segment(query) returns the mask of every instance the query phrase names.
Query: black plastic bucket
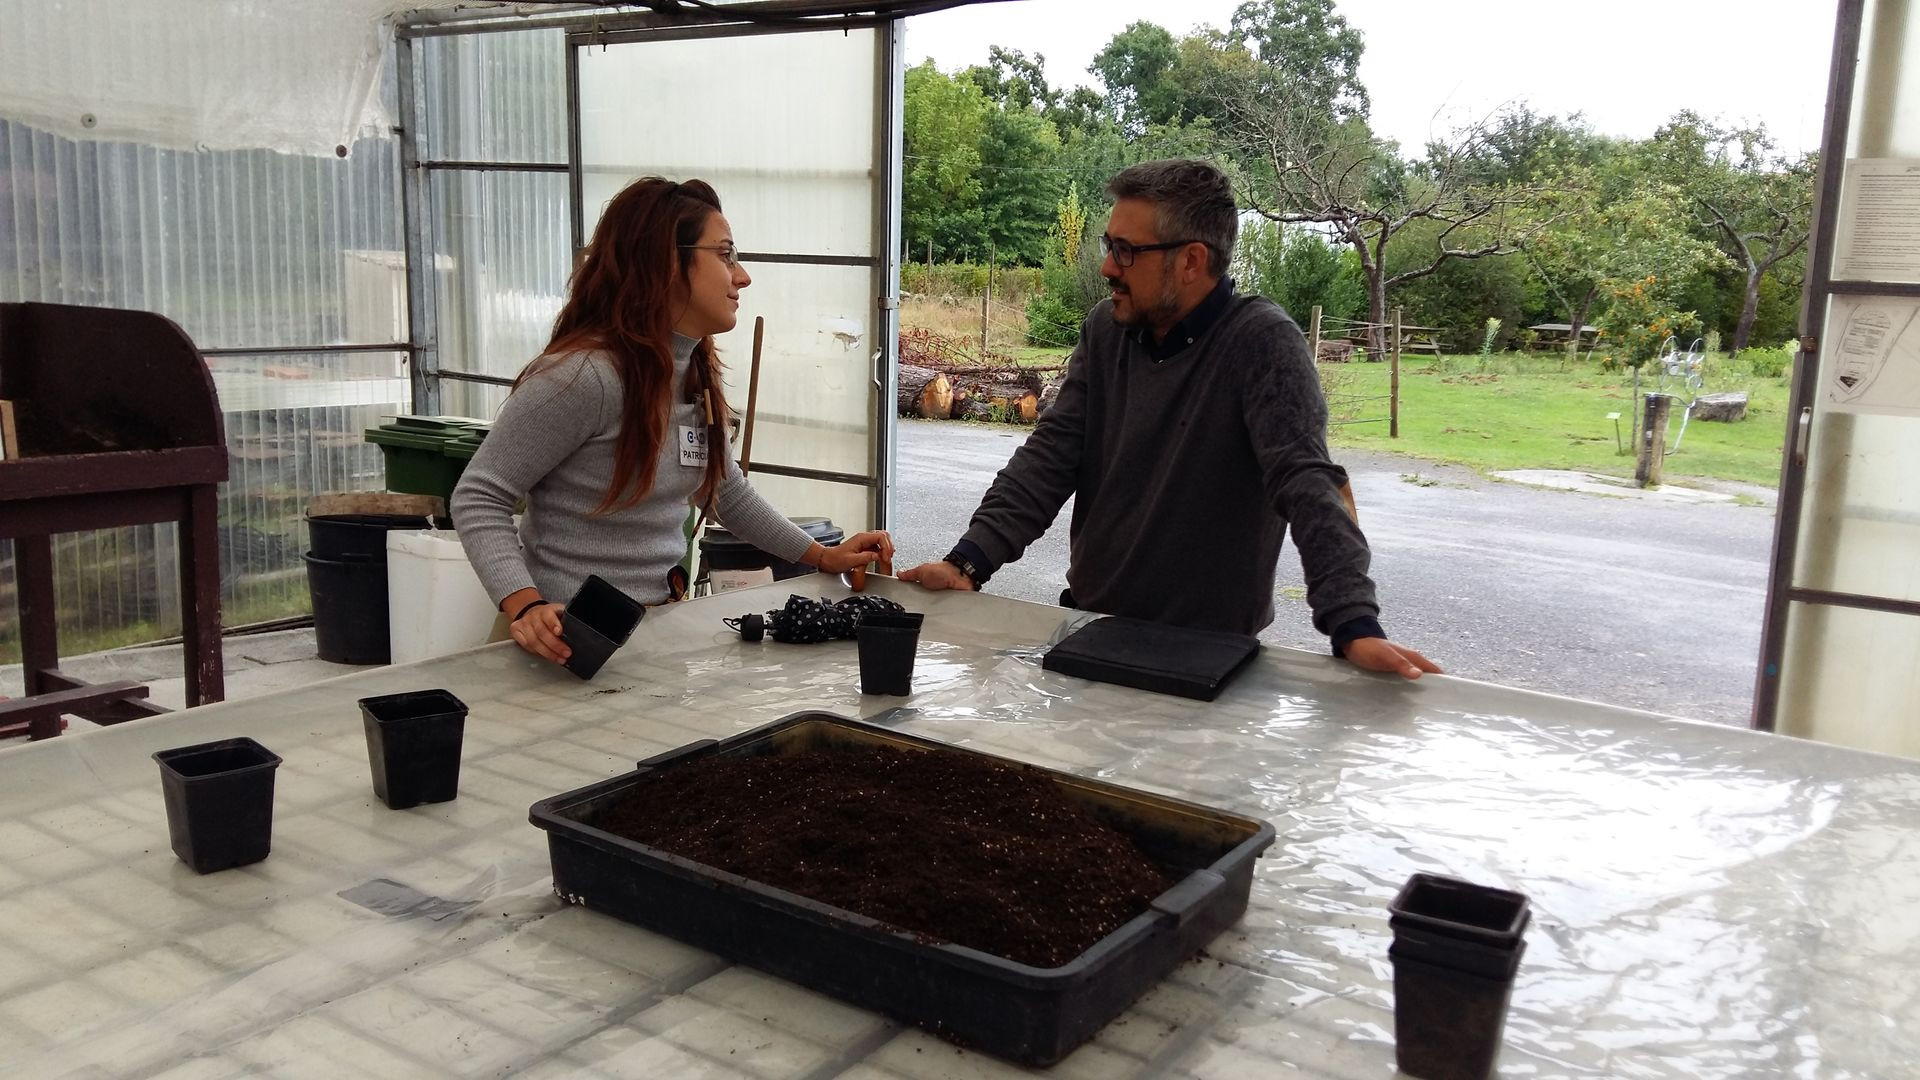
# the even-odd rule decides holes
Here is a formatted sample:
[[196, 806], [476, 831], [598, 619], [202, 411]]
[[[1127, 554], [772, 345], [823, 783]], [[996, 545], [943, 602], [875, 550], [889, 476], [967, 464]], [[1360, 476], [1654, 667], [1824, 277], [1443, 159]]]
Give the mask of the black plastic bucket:
[[426, 517], [418, 515], [343, 514], [307, 517], [310, 539], [309, 551], [314, 557], [331, 560], [341, 560], [358, 557], [382, 561], [386, 559], [386, 533], [398, 529], [425, 529], [431, 524]]
[[335, 663], [363, 665], [388, 663], [391, 657], [387, 570], [384, 558], [377, 561], [361, 556], [341, 560], [325, 559], [310, 553], [305, 555], [314, 619], [317, 651], [320, 659]]
[[[709, 528], [699, 540], [699, 549], [708, 571], [743, 571], [771, 568], [776, 581], [817, 572], [810, 566], [781, 560], [720, 528]], [[844, 538], [844, 532], [829, 519], [822, 517], [797, 517], [788, 519], [825, 547], [837, 544]]]

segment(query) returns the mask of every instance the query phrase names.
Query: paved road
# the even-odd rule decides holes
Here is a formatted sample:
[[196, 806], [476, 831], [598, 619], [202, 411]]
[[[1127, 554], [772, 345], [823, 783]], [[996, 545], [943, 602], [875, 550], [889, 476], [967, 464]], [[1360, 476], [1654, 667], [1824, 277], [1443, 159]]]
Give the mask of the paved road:
[[[1455, 675], [1717, 722], [1743, 724], [1748, 716], [1771, 540], [1772, 510], [1759, 505], [1678, 504], [1546, 490], [1485, 479], [1472, 472], [1394, 455], [1341, 451], [1374, 553], [1373, 573], [1381, 593], [1383, 623], [1395, 639], [1421, 649]], [[1025, 437], [1025, 428], [902, 420], [900, 429], [896, 535], [903, 566], [946, 553], [994, 475]], [[1064, 586], [1070, 502], [1051, 531], [993, 580], [990, 592], [1050, 603]], [[1272, 643], [1323, 650], [1326, 641], [1311, 629], [1297, 555], [1289, 544], [1280, 559], [1275, 622], [1261, 636]], [[1195, 558], [1196, 588], [1206, 568]]]

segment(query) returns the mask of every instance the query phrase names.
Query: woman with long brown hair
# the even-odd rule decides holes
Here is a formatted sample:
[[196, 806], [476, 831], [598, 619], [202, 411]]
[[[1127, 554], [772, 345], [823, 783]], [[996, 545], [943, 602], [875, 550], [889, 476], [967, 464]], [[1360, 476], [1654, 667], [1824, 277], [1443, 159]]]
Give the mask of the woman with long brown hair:
[[[892, 542], [885, 532], [859, 533], [836, 547], [822, 547], [752, 490], [727, 450], [728, 409], [713, 337], [735, 327], [740, 291], [750, 284], [716, 193], [705, 182], [639, 178], [610, 200], [580, 264], [547, 348], [522, 373], [454, 493], [451, 507], [463, 545], [485, 588], [511, 622], [512, 637], [527, 651], [558, 663], [569, 658], [559, 608], [590, 574], [597, 574], [644, 604], [672, 599], [669, 576], [685, 554], [684, 523], [691, 505], [708, 511], [733, 534], [775, 557], [836, 573], [893, 559]], [[517, 531], [511, 513], [523, 497], [528, 508]]]

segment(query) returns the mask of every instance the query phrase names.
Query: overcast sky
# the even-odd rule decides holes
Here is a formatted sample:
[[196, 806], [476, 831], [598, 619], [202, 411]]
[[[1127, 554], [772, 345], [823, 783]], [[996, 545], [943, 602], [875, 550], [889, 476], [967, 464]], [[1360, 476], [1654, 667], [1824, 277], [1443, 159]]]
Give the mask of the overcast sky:
[[[1361, 77], [1371, 95], [1374, 128], [1412, 151], [1422, 147], [1428, 135], [1479, 117], [1508, 101], [1524, 101], [1537, 111], [1562, 115], [1581, 111], [1601, 133], [1643, 138], [1680, 108], [1731, 121], [1763, 121], [1786, 151], [1818, 148], [1835, 11], [1831, 0], [1614, 0], [1599, 4], [1561, 0], [1337, 0], [1336, 10], [1365, 35]], [[1053, 85], [1092, 85], [1086, 66], [1112, 36], [1137, 20], [1154, 21], [1181, 37], [1200, 23], [1225, 27], [1239, 0], [1005, 0], [907, 19], [906, 42], [910, 64], [930, 57], [945, 71], [985, 62], [990, 44], [1044, 54]]]

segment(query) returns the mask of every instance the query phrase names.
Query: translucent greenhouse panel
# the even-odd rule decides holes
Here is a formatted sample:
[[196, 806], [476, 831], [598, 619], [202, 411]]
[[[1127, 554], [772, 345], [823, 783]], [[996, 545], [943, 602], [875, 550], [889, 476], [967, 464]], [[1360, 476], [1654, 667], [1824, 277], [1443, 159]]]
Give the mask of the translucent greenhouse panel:
[[[638, 175], [704, 179], [716, 186], [739, 247], [748, 253], [877, 258], [876, 230], [883, 208], [876, 163], [878, 103], [890, 82], [882, 77], [885, 40], [873, 29], [851, 31], [626, 43], [578, 50], [583, 215], [588, 236], [607, 200]], [[875, 476], [878, 400], [875, 380], [881, 274], [878, 268], [749, 260], [753, 284], [743, 293], [739, 327], [722, 338], [730, 399], [738, 411], [746, 409], [754, 317], [765, 316], [766, 334], [752, 452], [756, 462], [869, 478]], [[859, 529], [876, 518], [874, 487], [766, 476], [755, 478], [790, 514], [826, 514], [825, 502], [842, 525]]]
[[[1858, 206], [1862, 178], [1853, 162], [1859, 159], [1920, 159], [1920, 18], [1913, 17], [1905, 0], [1874, 0], [1865, 6], [1861, 54], [1849, 131], [1848, 168], [1844, 171], [1840, 210], [1843, 222], [1839, 232], [1843, 248], [1836, 252], [1836, 266], [1844, 269], [1845, 220]], [[1908, 282], [1920, 281], [1910, 259], [1898, 259], [1909, 268], [1906, 272], [1890, 272], [1888, 262], [1882, 261], [1870, 280]]]
[[[1825, 409], [1823, 398], [1816, 406], [1808, 454], [1807, 485], [1793, 585], [1803, 588], [1920, 601], [1920, 471], [1920, 445], [1912, 417], [1848, 414]], [[1841, 335], [1828, 333], [1829, 352]], [[1920, 327], [1908, 333], [1920, 342]]]
[[741, 293], [740, 319], [735, 329], [716, 340], [727, 368], [727, 395], [736, 413], [744, 417], [748, 400], [754, 318], [763, 315], [766, 325], [752, 452], [754, 461], [863, 476], [872, 472], [870, 432], [875, 405], [872, 272], [864, 268], [749, 263], [753, 283]]
[[1920, 703], [1920, 666], [1913, 661], [1920, 652], [1920, 617], [1822, 605], [1794, 604], [1790, 613], [1777, 731], [1855, 748], [1920, 758], [1920, 723], [1915, 723], [1916, 703]]
[[873, 29], [628, 44], [579, 51], [582, 201], [587, 236], [609, 198], [635, 176], [655, 174], [678, 180], [697, 178], [714, 184], [743, 251], [874, 256], [876, 106], [881, 39]]
[[[1823, 336], [1792, 585], [1896, 601], [1920, 601], [1920, 443], [1914, 417], [1843, 412], [1832, 405], [1829, 380], [1848, 375], [1874, 382], [1877, 398], [1893, 385], [1901, 389], [1870, 404], [1904, 406], [1920, 389], [1909, 365], [1920, 360], [1920, 319], [1888, 330], [1917, 303], [1911, 298], [1840, 296], [1831, 303]], [[1791, 605], [1781, 666], [1777, 730], [1869, 750], [1920, 757], [1920, 667], [1920, 616], [1797, 602]], [[1907, 2], [1877, 0], [1866, 5], [1840, 212], [1847, 215], [1861, 183], [1853, 161], [1920, 158], [1920, 20], [1911, 19]], [[1868, 258], [1873, 281], [1917, 281], [1920, 273], [1899, 270], [1892, 261]], [[1836, 229], [1835, 265], [1847, 262], [1846, 228]], [[1883, 203], [1880, 213], [1913, 216], [1913, 208]], [[1879, 322], [1854, 317], [1870, 308]]]
[[425, 137], [420, 153], [424, 159], [565, 164], [567, 157], [565, 34], [560, 29], [420, 38], [414, 42], [418, 55]]
[[[224, 625], [236, 626], [305, 613], [310, 605], [302, 555], [308, 548], [305, 509], [318, 494], [385, 489], [380, 448], [363, 441], [362, 432], [405, 410], [409, 394], [402, 353], [331, 353], [211, 357], [209, 363], [221, 405], [230, 461], [230, 479], [219, 488], [219, 532]], [[176, 528], [169, 524], [60, 534], [53, 541], [62, 653], [72, 654], [168, 637], [180, 633]], [[0, 664], [17, 660], [17, 615], [11, 602], [0, 602]], [[0, 595], [10, 595], [14, 572], [10, 547], [0, 547]]]
[[361, 140], [346, 159], [290, 156], [263, 151], [184, 152], [123, 143], [76, 142], [0, 118], [0, 298], [137, 309], [160, 313], [178, 322], [201, 348], [391, 343], [405, 339], [405, 283], [396, 140]]
[[851, 485], [754, 472], [750, 478], [754, 489], [784, 514], [791, 517], [828, 517], [848, 535], [871, 527], [870, 489]]
[[431, 177], [435, 257], [436, 299], [441, 367], [506, 377], [514, 376], [544, 348], [564, 298], [570, 267], [568, 180], [565, 174], [439, 171]]
[[496, 417], [509, 392], [508, 387], [450, 379], [441, 379], [442, 412], [446, 415], [477, 418], [490, 422]]

